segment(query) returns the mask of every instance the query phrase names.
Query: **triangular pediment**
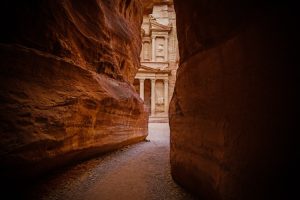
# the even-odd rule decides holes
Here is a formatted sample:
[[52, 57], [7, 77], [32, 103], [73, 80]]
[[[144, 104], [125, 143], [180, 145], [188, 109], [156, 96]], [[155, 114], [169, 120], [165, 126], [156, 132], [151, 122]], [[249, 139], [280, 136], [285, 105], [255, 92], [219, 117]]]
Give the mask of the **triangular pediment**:
[[151, 20], [150, 24], [151, 30], [162, 31], [169, 31], [167, 32], [171, 31], [172, 27], [173, 26], [168, 26], [161, 24], [154, 20]]
[[139, 71], [143, 72], [141, 71], [150, 72], [159, 72], [160, 70], [161, 69], [156, 69], [142, 65], [141, 65], [139, 69]]
[[171, 70], [166, 70], [156, 69], [142, 65], [141, 65], [138, 71], [141, 72], [156, 73], [169, 73], [170, 71]]

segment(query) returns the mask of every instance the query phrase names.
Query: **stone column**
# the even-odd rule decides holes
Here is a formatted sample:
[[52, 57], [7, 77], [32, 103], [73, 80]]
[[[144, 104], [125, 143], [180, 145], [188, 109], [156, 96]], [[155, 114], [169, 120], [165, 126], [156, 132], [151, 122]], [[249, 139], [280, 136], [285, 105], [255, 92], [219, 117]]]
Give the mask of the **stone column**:
[[156, 40], [155, 36], [152, 36], [152, 62], [155, 62], [156, 61], [155, 54], [155, 38]]
[[150, 60], [149, 57], [150, 57], [149, 54], [149, 46], [150, 48], [149, 42], [145, 42], [143, 47], [144, 53], [143, 61], [149, 61]]
[[156, 81], [155, 79], [151, 79], [151, 116], [154, 116], [155, 112], [155, 81]]
[[169, 51], [168, 44], [168, 36], [165, 36], [165, 60], [167, 63], [168, 59], [168, 49]]
[[144, 61], [144, 42], [142, 42], [142, 47], [140, 55], [141, 61]]
[[169, 96], [168, 91], [169, 88], [168, 83], [168, 79], [164, 79], [164, 108], [165, 114], [168, 114], [168, 109], [169, 105], [168, 94]]
[[139, 79], [140, 89], [140, 96], [143, 101], [144, 99], [144, 83], [145, 79]]

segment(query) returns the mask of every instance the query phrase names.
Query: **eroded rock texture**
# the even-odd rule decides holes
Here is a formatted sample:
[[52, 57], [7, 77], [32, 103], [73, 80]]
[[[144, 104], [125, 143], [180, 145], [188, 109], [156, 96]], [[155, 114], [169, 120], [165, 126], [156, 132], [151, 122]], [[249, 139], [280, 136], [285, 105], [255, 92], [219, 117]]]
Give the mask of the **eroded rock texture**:
[[292, 128], [294, 120], [295, 109], [292, 94], [296, 94], [296, 75], [294, 66], [295, 50], [293, 43], [297, 31], [293, 29], [296, 17], [289, 2], [280, 4], [257, 1], [239, 1], [233, 0], [223, 1], [175, 0], [180, 56], [181, 60], [174, 94], [170, 107], [171, 149], [171, 164], [173, 177], [179, 183], [198, 194], [204, 199], [276, 199], [286, 199], [291, 193], [281, 193], [283, 188], [290, 187], [286, 178], [289, 173], [294, 173], [290, 167], [294, 165], [291, 148], [294, 137]]
[[154, 4], [173, 4], [173, 0], [141, 0], [141, 1], [143, 5], [143, 9], [145, 14], [146, 13], [151, 14], [153, 7]]
[[87, 0], [34, 0], [18, 2], [5, 0], [1, 6], [0, 69], [1, 82], [0, 87], [0, 154], [1, 174], [10, 178], [37, 174], [58, 165], [81, 159], [92, 155], [114, 149], [127, 144], [143, 140], [147, 134], [148, 114], [145, 110], [142, 101], [135, 92], [131, 84], [139, 65], [139, 57], [141, 45], [140, 28], [142, 17], [142, 10], [140, 0], [113, 0], [109, 1]]

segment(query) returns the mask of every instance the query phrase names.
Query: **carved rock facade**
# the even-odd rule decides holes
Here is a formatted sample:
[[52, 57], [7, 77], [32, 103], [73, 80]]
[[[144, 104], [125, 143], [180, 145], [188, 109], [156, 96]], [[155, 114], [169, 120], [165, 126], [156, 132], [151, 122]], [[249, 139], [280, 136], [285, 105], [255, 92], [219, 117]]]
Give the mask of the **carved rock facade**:
[[159, 1], [144, 1], [144, 13], [142, 27], [142, 41], [141, 62], [141, 66], [136, 76], [135, 86], [141, 97], [144, 101], [146, 106], [151, 114], [150, 117], [150, 121], [155, 122], [168, 122], [168, 112], [169, 102], [172, 96], [176, 78], [176, 73], [178, 66], [179, 55], [178, 54], [178, 46], [176, 24], [176, 19], [173, 1]]

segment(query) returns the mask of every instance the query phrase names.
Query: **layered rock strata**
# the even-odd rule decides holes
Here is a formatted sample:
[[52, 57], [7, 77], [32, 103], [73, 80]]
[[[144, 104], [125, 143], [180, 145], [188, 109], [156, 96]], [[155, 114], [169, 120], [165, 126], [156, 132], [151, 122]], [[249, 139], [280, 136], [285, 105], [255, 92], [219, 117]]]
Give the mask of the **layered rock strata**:
[[132, 83], [139, 66], [139, 56], [141, 47], [140, 28], [142, 20], [142, 6], [139, 0], [117, 0], [109, 1], [85, 0], [45, 0], [19, 2], [5, 1], [1, 7], [1, 24], [2, 30], [0, 40], [0, 75], [1, 79], [0, 90], [0, 150], [1, 174], [9, 178], [29, 176], [34, 176], [54, 167], [101, 153], [135, 142], [142, 141], [147, 135], [148, 114], [145, 109], [142, 101], [133, 89]]

